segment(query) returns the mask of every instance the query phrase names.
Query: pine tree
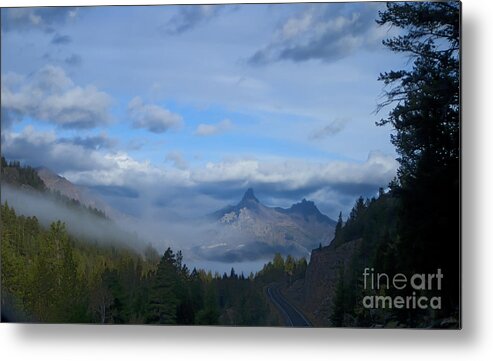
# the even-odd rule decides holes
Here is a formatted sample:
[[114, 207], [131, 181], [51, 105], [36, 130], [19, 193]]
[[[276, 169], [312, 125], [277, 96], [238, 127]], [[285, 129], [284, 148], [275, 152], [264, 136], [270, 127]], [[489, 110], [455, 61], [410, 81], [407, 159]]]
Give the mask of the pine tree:
[[176, 324], [176, 317], [178, 301], [176, 297], [175, 291], [177, 279], [176, 264], [176, 260], [175, 256], [169, 247], [165, 252], [158, 265], [157, 271], [152, 280], [151, 285], [147, 318], [147, 323]]
[[339, 213], [339, 214], [337, 223], [335, 228], [333, 242], [336, 245], [338, 245], [344, 242], [342, 231], [343, 227], [342, 212]]
[[203, 325], [214, 325], [218, 324], [219, 312], [217, 305], [217, 293], [213, 283], [208, 281], [205, 286], [204, 303], [204, 308], [197, 313], [196, 320], [196, 324]]
[[398, 181], [393, 183], [393, 193], [400, 199], [399, 238], [396, 261], [401, 272], [415, 273], [435, 272], [439, 267], [445, 275], [442, 293], [444, 313], [452, 312], [458, 308], [460, 289], [460, 147], [460, 89], [459, 85], [460, 63], [460, 3], [455, 1], [444, 2], [390, 2], [378, 21], [382, 25], [386, 24], [405, 30], [403, 34], [384, 41], [384, 45], [394, 52], [407, 54], [413, 62], [409, 69], [393, 71], [381, 74], [379, 79], [387, 86], [386, 96], [387, 100], [380, 105], [380, 109], [394, 104], [387, 117], [377, 124], [381, 125], [390, 124], [395, 131], [391, 139], [399, 155]]

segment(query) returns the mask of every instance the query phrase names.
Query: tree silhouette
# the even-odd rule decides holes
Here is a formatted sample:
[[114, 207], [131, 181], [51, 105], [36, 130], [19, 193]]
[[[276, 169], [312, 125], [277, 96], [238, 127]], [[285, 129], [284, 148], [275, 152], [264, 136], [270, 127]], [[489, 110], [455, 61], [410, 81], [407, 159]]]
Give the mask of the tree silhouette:
[[399, 225], [399, 240], [397, 244], [397, 261], [400, 270], [411, 273], [434, 272], [440, 267], [445, 274], [443, 287], [444, 313], [457, 309], [459, 300], [460, 228], [460, 90], [459, 86], [460, 64], [459, 50], [460, 46], [460, 2], [420, 2], [400, 3], [387, 3], [387, 9], [379, 14], [378, 24], [385, 24], [406, 30], [405, 34], [385, 40], [383, 44], [393, 51], [409, 55], [412, 62], [411, 68], [381, 73], [379, 78], [386, 86], [386, 100], [380, 104], [378, 111], [392, 104], [388, 117], [381, 120], [378, 125], [390, 124], [394, 130], [391, 139], [399, 155], [399, 167], [396, 181], [392, 185], [392, 190], [400, 202]]
[[162, 257], [158, 266], [155, 276], [151, 285], [149, 311], [147, 318], [147, 322], [151, 323], [172, 324], [176, 323], [176, 317], [178, 302], [175, 293], [176, 281], [176, 259], [174, 254], [170, 248], [168, 248]]

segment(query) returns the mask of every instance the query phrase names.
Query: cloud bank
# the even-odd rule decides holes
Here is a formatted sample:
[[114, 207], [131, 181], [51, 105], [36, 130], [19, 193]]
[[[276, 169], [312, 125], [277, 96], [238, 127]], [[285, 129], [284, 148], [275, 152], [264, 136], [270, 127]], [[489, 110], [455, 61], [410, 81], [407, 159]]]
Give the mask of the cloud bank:
[[[359, 195], [368, 195], [377, 191], [379, 187], [386, 187], [395, 175], [398, 164], [393, 156], [374, 151], [370, 152], [365, 162], [336, 161], [318, 162], [292, 158], [269, 159], [233, 157], [219, 161], [189, 164], [179, 150], [168, 152], [164, 159], [171, 165], [154, 165], [147, 161], [138, 161], [122, 151], [114, 151], [112, 147], [114, 141], [103, 134], [93, 136], [65, 138], [57, 138], [54, 132], [41, 132], [28, 125], [20, 132], [6, 132], [2, 144], [2, 151], [7, 158], [20, 160], [34, 166], [45, 166], [61, 174], [73, 182], [89, 186], [100, 186], [123, 187], [133, 190], [138, 194], [148, 194], [149, 200], [168, 199], [167, 203], [182, 202], [185, 193], [191, 197], [202, 194], [223, 204], [234, 200], [242, 194], [246, 188], [253, 187], [257, 193], [263, 195], [275, 205], [283, 205], [278, 202], [293, 202], [305, 197], [339, 210], [335, 211], [336, 216], [342, 205], [346, 210]], [[215, 210], [203, 208], [203, 214]]]

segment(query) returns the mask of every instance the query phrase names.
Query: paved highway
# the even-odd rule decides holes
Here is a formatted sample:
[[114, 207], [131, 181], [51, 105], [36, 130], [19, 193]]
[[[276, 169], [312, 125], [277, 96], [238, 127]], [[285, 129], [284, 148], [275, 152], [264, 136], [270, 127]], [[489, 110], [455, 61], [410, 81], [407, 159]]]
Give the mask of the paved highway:
[[287, 326], [300, 327], [310, 327], [311, 323], [307, 319], [297, 308], [288, 303], [288, 302], [280, 292], [279, 289], [280, 286], [276, 285], [271, 285], [266, 288], [266, 292], [271, 301], [278, 309], [283, 317], [285, 321]]

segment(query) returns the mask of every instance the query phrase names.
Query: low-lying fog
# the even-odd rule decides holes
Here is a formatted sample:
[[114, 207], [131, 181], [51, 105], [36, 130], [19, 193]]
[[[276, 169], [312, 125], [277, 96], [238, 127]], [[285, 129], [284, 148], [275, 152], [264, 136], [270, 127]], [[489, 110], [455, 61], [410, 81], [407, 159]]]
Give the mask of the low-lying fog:
[[296, 254], [297, 250], [274, 246], [258, 241], [239, 236], [237, 232], [233, 233], [205, 216], [192, 219], [181, 219], [177, 216], [169, 218], [158, 214], [144, 218], [140, 218], [123, 215], [116, 220], [107, 220], [87, 212], [81, 212], [56, 201], [48, 195], [29, 190], [20, 189], [2, 183], [1, 192], [2, 203], [6, 202], [15, 209], [16, 213], [28, 216], [36, 216], [42, 225], [47, 226], [54, 221], [60, 220], [66, 224], [68, 232], [77, 237], [101, 243], [113, 241], [128, 245], [140, 252], [150, 243], [161, 253], [169, 246], [176, 252], [182, 250], [185, 262], [190, 269], [194, 267], [221, 273], [229, 273], [232, 266], [238, 274], [242, 272], [246, 275], [261, 269], [264, 264], [270, 260], [275, 252]]

